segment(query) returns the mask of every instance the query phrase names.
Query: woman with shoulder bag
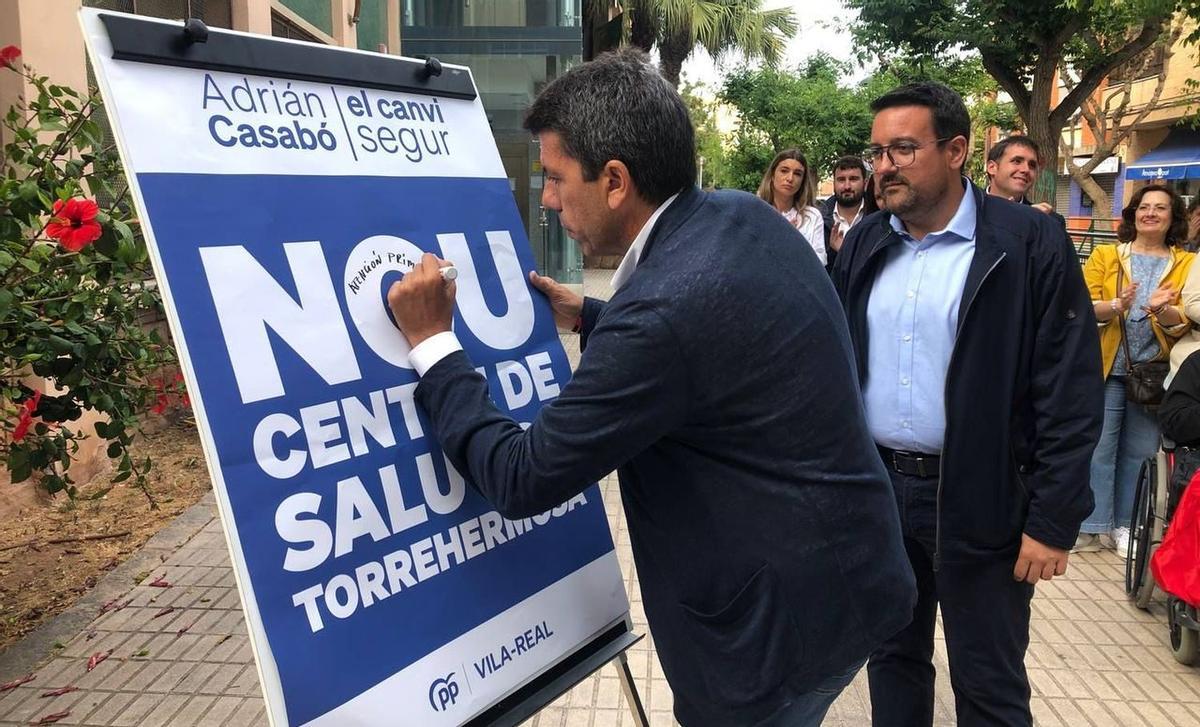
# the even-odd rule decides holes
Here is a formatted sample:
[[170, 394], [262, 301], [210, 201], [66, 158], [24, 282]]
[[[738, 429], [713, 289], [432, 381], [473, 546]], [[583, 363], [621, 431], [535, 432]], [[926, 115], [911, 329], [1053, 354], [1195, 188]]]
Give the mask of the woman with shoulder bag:
[[1136, 481], [1142, 462], [1154, 454], [1159, 445], [1159, 432], [1153, 409], [1161, 402], [1171, 346], [1191, 327], [1180, 303], [1180, 293], [1195, 256], [1179, 247], [1186, 239], [1187, 225], [1182, 198], [1170, 187], [1152, 184], [1137, 190], [1123, 212], [1118, 231], [1119, 244], [1097, 246], [1083, 268], [1099, 324], [1105, 381], [1105, 415], [1102, 433], [1092, 458], [1090, 477], [1096, 507], [1083, 524], [1073, 552], [1089, 552], [1112, 546], [1125, 556]]

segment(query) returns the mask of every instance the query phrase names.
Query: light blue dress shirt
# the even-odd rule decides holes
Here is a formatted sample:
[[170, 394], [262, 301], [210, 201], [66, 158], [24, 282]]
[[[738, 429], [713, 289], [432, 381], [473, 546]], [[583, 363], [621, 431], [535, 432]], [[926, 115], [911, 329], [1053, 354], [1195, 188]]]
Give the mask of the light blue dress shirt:
[[864, 399], [868, 422], [876, 443], [892, 449], [941, 454], [945, 431], [945, 380], [957, 332], [959, 311], [968, 272], [975, 250], [976, 202], [969, 186], [956, 212], [944, 230], [931, 233], [918, 242], [907, 233], [899, 217], [891, 216], [891, 224], [903, 242], [890, 245], [871, 291], [867, 313], [869, 336], [867, 371]]

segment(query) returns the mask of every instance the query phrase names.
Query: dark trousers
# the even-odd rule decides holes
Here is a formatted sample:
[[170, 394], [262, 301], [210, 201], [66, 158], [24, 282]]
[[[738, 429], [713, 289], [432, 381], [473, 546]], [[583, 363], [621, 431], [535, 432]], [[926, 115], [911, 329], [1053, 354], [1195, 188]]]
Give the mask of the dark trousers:
[[1014, 560], [948, 562], [943, 558], [937, 571], [933, 571], [937, 478], [921, 478], [890, 472], [898, 503], [904, 541], [918, 587], [918, 599], [911, 624], [887, 641], [869, 658], [868, 673], [874, 727], [920, 727], [933, 724], [935, 669], [932, 662], [936, 612], [940, 604], [958, 726], [1001, 725], [1008, 727], [1031, 725], [1030, 690], [1023, 661], [1029, 638], [1030, 603], [1034, 586], [1013, 580]]

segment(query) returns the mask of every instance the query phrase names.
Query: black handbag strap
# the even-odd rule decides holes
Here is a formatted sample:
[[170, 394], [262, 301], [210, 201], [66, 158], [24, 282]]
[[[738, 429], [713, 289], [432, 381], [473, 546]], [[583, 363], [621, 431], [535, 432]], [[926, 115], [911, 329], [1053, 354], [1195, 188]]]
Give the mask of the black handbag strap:
[[[1121, 330], [1121, 341], [1126, 355], [1127, 363], [1127, 367], [1132, 368], [1134, 363], [1128, 343], [1127, 331], [1124, 311], [1115, 311], [1116, 315], [1120, 322]], [[1116, 296], [1119, 300], [1121, 294], [1123, 275], [1123, 266], [1118, 256], [1118, 271], [1116, 291]]]

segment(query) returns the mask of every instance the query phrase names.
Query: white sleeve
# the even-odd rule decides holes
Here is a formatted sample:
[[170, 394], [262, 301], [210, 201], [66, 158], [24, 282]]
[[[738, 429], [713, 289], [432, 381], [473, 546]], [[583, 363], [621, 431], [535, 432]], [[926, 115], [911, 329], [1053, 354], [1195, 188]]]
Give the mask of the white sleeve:
[[423, 376], [431, 368], [447, 356], [455, 352], [462, 350], [462, 346], [452, 331], [444, 331], [430, 337], [412, 349], [409, 354], [409, 360], [419, 376]]
[[827, 265], [827, 256], [824, 241], [824, 222], [821, 213], [815, 207], [806, 207], [803, 211], [802, 220], [798, 229], [805, 237], [813, 248], [822, 264]]

